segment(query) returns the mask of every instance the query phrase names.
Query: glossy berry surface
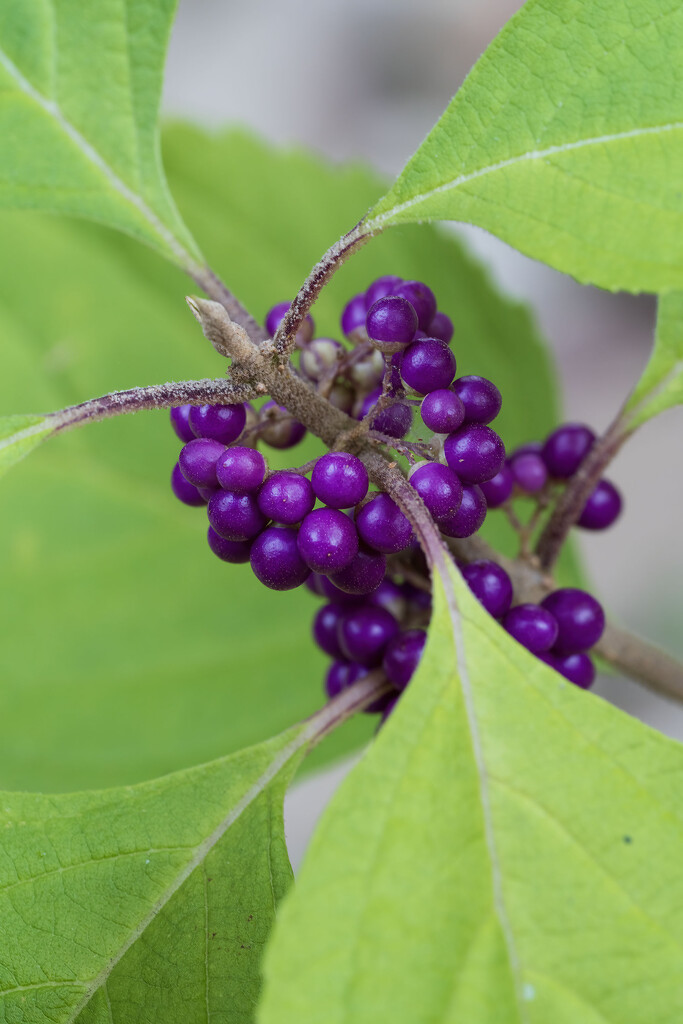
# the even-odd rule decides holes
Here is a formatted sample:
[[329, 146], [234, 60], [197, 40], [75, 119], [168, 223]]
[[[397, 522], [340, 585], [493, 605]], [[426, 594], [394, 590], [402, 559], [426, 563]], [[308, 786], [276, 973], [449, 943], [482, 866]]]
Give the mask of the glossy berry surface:
[[218, 482], [222, 488], [239, 493], [255, 492], [262, 485], [266, 471], [266, 461], [261, 453], [252, 448], [237, 446], [227, 449], [219, 458], [216, 465], [216, 474]]
[[448, 434], [458, 429], [463, 423], [465, 419], [465, 407], [460, 398], [450, 389], [438, 389], [426, 395], [422, 401], [420, 409], [420, 413], [425, 426], [436, 433]]
[[426, 631], [419, 629], [414, 629], [402, 632], [389, 642], [383, 657], [382, 666], [387, 677], [397, 689], [401, 690], [406, 687], [417, 667], [424, 649], [427, 637]]
[[366, 329], [368, 336], [372, 341], [389, 346], [397, 345], [406, 346], [412, 341], [418, 326], [417, 314], [411, 303], [399, 296], [387, 296], [376, 301], [368, 311], [366, 321]]
[[546, 609], [534, 604], [522, 604], [513, 608], [508, 612], [503, 621], [504, 628], [521, 644], [533, 653], [538, 653], [549, 651], [555, 643], [558, 635], [558, 624], [553, 615]]
[[170, 419], [173, 430], [179, 439], [184, 442], [188, 442], [197, 436], [192, 429], [189, 422], [189, 416], [190, 412], [193, 407], [189, 403], [170, 409]]
[[264, 404], [260, 411], [260, 420], [264, 425], [260, 432], [260, 437], [271, 447], [279, 449], [287, 449], [296, 445], [302, 440], [306, 433], [306, 428], [290, 416], [285, 409], [271, 401]]
[[347, 611], [346, 607], [338, 604], [327, 604], [318, 610], [314, 618], [312, 628], [313, 637], [316, 643], [325, 653], [334, 658], [343, 658], [338, 638], [338, 627], [340, 619]]
[[447, 344], [449, 344], [453, 336], [454, 330], [453, 324], [450, 318], [443, 312], [437, 311], [431, 321], [427, 330], [428, 335], [436, 338]]
[[[270, 309], [266, 317], [265, 324], [266, 330], [271, 337], [274, 336], [282, 320], [290, 307], [290, 303], [285, 301], [277, 304]], [[297, 333], [298, 337], [304, 344], [312, 339], [314, 332], [314, 323], [313, 318], [308, 314]]]
[[370, 667], [380, 664], [387, 644], [399, 631], [399, 625], [395, 618], [383, 608], [371, 607], [365, 607], [348, 611], [340, 621], [338, 635], [341, 648], [348, 660]]
[[465, 422], [488, 424], [499, 414], [502, 404], [502, 397], [500, 391], [492, 382], [485, 378], [477, 375], [468, 375], [457, 379], [453, 384], [453, 389], [465, 406]]
[[386, 493], [378, 493], [356, 513], [356, 525], [360, 536], [365, 544], [377, 551], [386, 554], [397, 553], [404, 550], [410, 544], [413, 534], [411, 524], [393, 500]]
[[619, 491], [609, 480], [601, 479], [588, 499], [578, 520], [578, 525], [584, 529], [601, 530], [610, 527], [616, 520], [620, 514], [622, 506], [622, 499]]
[[178, 460], [182, 473], [186, 480], [198, 487], [216, 487], [218, 483], [216, 473], [217, 462], [225, 450], [225, 446], [216, 440], [208, 439], [194, 439], [186, 444], [181, 451]]
[[515, 481], [511, 469], [504, 463], [498, 473], [488, 481], [483, 481], [480, 485], [482, 491], [486, 499], [488, 508], [495, 508], [499, 507], [509, 499], [512, 493]]
[[409, 477], [410, 482], [422, 499], [428, 510], [437, 522], [452, 516], [459, 508], [462, 500], [463, 490], [460, 480], [450, 468], [440, 463], [432, 462], [415, 466], [410, 472]]
[[542, 448], [542, 457], [551, 476], [561, 479], [570, 478], [576, 471], [595, 441], [595, 436], [592, 430], [583, 424], [569, 423], [560, 427], [549, 436]]
[[340, 320], [341, 331], [348, 337], [360, 328], [364, 331], [367, 312], [366, 302], [364, 294], [360, 294], [355, 296], [348, 302], [343, 311]]
[[557, 640], [554, 646], [554, 652], [561, 655], [587, 650], [600, 640], [605, 624], [605, 616], [601, 605], [593, 596], [577, 588], [563, 588], [553, 592], [543, 600], [542, 607], [552, 613], [557, 621], [559, 629]]
[[225, 444], [229, 444], [238, 438], [244, 429], [246, 418], [246, 411], [243, 403], [233, 405], [204, 405], [191, 407], [189, 415], [189, 424], [197, 438], [212, 438]]
[[486, 610], [495, 618], [503, 618], [510, 609], [513, 595], [513, 588], [510, 578], [503, 568], [493, 561], [489, 560], [479, 560], [466, 565], [461, 569], [462, 574], [470, 589]]
[[337, 659], [332, 664], [328, 670], [325, 681], [325, 689], [327, 696], [331, 699], [349, 687], [359, 676], [355, 670], [360, 667], [353, 665], [344, 659]]
[[464, 483], [480, 483], [491, 479], [500, 471], [505, 459], [505, 448], [499, 435], [488, 426], [478, 423], [466, 423], [463, 427], [449, 435], [444, 442], [444, 453], [449, 466]]
[[197, 488], [186, 479], [181, 470], [179, 463], [176, 463], [172, 471], [171, 478], [171, 487], [174, 494], [181, 502], [189, 506], [201, 506], [206, 504], [205, 500]]
[[[413, 417], [412, 408], [404, 402], [394, 402], [393, 404], [378, 412], [370, 422], [371, 429], [390, 437], [397, 439], [403, 438], [411, 428]], [[361, 419], [370, 413], [381, 395], [381, 387], [378, 387], [365, 398], [360, 411]]]
[[369, 483], [367, 471], [362, 461], [352, 454], [344, 452], [329, 452], [318, 459], [312, 473], [311, 484], [316, 497], [332, 508], [343, 509], [352, 507], [359, 503], [367, 494]]
[[439, 529], [446, 536], [457, 538], [466, 538], [477, 532], [486, 518], [487, 508], [486, 500], [480, 487], [476, 485], [464, 485], [461, 503], [457, 511], [439, 522]]
[[513, 454], [509, 461], [509, 466], [516, 485], [526, 493], [533, 494], [543, 489], [548, 479], [548, 473], [545, 463], [540, 454], [529, 452], [524, 452], [520, 454]]
[[219, 490], [208, 501], [207, 512], [210, 524], [218, 535], [228, 540], [235, 541], [246, 541], [253, 537], [265, 526], [267, 519], [260, 510], [258, 506], [256, 496], [252, 494], [238, 494], [231, 492]]
[[330, 508], [321, 508], [310, 512], [305, 518], [300, 528], [298, 540], [300, 553], [310, 569], [325, 575], [339, 572], [351, 563], [358, 551], [359, 544], [357, 531], [353, 522], [341, 511]]
[[258, 492], [258, 505], [265, 517], [279, 524], [292, 525], [299, 523], [314, 508], [315, 496], [310, 482], [306, 477], [291, 471], [276, 471], [267, 479]]
[[435, 390], [448, 388], [452, 381], [456, 371], [456, 361], [452, 350], [445, 344], [437, 339], [426, 338], [411, 343], [406, 349], [401, 361], [400, 372], [405, 385], [420, 394], [425, 395]]
[[544, 656], [543, 660], [571, 682], [583, 689], [589, 689], [595, 681], [596, 673], [594, 664], [590, 657], [584, 652], [576, 652], [565, 656], [559, 656], [552, 653]]
[[296, 528], [281, 526], [269, 526], [252, 542], [250, 560], [252, 569], [257, 578], [265, 585], [271, 589], [282, 591], [293, 589], [304, 583], [309, 574], [309, 569], [301, 557], [298, 549]]
[[345, 568], [329, 577], [331, 583], [338, 589], [345, 593], [355, 595], [366, 595], [371, 594], [378, 589], [385, 576], [386, 570], [386, 559], [383, 554], [360, 546], [358, 552]]
[[416, 281], [405, 281], [396, 290], [396, 294], [406, 299], [414, 308], [418, 321], [418, 326], [421, 330], [426, 331], [437, 310], [437, 303], [434, 294], [426, 284]]
[[400, 586], [388, 577], [385, 577], [382, 581], [377, 589], [369, 595], [368, 602], [374, 606], [383, 607], [393, 615], [398, 621], [402, 621], [405, 617], [408, 610], [408, 602], [405, 594]]
[[386, 296], [395, 294], [396, 289], [403, 283], [402, 279], [394, 275], [386, 275], [375, 280], [367, 289], [364, 296], [366, 307], [369, 310], [374, 303]]
[[249, 562], [250, 558], [251, 545], [251, 541], [230, 541], [218, 535], [210, 525], [207, 534], [207, 538], [209, 546], [212, 552], [223, 561], [233, 564], [243, 564]]

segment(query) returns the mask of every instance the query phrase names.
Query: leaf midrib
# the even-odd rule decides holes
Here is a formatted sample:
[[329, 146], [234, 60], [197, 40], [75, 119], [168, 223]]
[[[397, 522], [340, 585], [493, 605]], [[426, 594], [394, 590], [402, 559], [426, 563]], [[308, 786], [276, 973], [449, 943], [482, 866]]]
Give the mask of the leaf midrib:
[[460, 175], [398, 204], [364, 222], [364, 228], [370, 231], [378, 230], [398, 215], [417, 206], [438, 195], [454, 190], [469, 182], [485, 176], [528, 161], [541, 161], [553, 156], [593, 146], [683, 129], [683, 122], [671, 122], [666, 124], [590, 137], [559, 145], [551, 146], [541, 150], [528, 150], [513, 157], [484, 166], [466, 174]]

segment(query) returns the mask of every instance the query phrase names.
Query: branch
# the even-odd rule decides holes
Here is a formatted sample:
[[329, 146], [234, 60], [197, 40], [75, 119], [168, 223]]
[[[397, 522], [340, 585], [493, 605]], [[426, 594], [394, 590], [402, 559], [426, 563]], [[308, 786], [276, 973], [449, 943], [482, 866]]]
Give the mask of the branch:
[[279, 326], [274, 339], [278, 362], [286, 363], [295, 346], [296, 335], [311, 307], [322, 289], [345, 260], [369, 240], [371, 234], [363, 230], [359, 224], [334, 244], [313, 268], [301, 287]]
[[211, 299], [220, 303], [226, 310], [231, 320], [243, 327], [254, 343], [258, 343], [267, 340], [269, 336], [265, 330], [246, 309], [229, 290], [216, 274], [208, 267], [202, 267], [188, 272], [189, 276]]
[[683, 700], [683, 666], [670, 655], [648, 642], [635, 635], [612, 624], [608, 624], [601, 639], [594, 649], [606, 661], [626, 676], [639, 682], [650, 690], [679, 701]]
[[310, 733], [310, 749], [336, 728], [340, 726], [354, 714], [360, 711], [388, 692], [393, 688], [381, 671], [375, 670], [360, 679], [331, 700], [320, 710], [308, 719], [307, 727]]
[[207, 379], [133, 388], [128, 390], [115, 392], [48, 414], [47, 418], [53, 425], [53, 434], [88, 423], [123, 414], [132, 413], [148, 409], [168, 408], [185, 404], [236, 404], [253, 398], [255, 392], [236, 387], [224, 379], [213, 380]]

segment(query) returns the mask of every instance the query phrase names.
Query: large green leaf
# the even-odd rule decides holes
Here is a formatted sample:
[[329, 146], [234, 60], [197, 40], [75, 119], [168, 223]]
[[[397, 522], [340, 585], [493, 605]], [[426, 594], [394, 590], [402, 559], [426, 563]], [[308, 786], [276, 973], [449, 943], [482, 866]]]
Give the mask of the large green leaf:
[[310, 725], [215, 762], [133, 787], [52, 797], [35, 794], [1, 793], [0, 926], [4, 942], [0, 975], [0, 1019], [28, 1024], [74, 1022], [85, 1024], [208, 1020], [210, 1015], [242, 1024], [252, 1021], [260, 985], [260, 958], [277, 906], [291, 878], [282, 824], [283, 793], [314, 730]]
[[[3, 742], [0, 746], [1, 785], [50, 791], [133, 782], [220, 756], [280, 730], [315, 710], [326, 661], [308, 637], [315, 602], [306, 591], [276, 594], [259, 585], [247, 566], [225, 566], [207, 550], [204, 512], [179, 505], [171, 496], [167, 478], [180, 446], [162, 411], [107, 421], [51, 440], [4, 478], [0, 490], [0, 563], [4, 585], [0, 597]], [[171, 267], [125, 237], [79, 222], [7, 212], [0, 217], [0, 335], [3, 339], [0, 410], [4, 413], [58, 409], [114, 388], [221, 374], [225, 365], [205, 342], [183, 301], [187, 281]], [[236, 133], [209, 137], [196, 130], [175, 127], [166, 137], [166, 160], [175, 194], [217, 269], [259, 317], [274, 302], [294, 294], [314, 259], [381, 190], [381, 183], [362, 167], [333, 168], [303, 153], [282, 153]], [[428, 228], [406, 227], [376, 240], [341, 270], [315, 310], [321, 331], [334, 333], [342, 302], [384, 271], [427, 279], [456, 323], [460, 371], [484, 373], [498, 382], [505, 398], [499, 428], [510, 445], [543, 435], [556, 421], [554, 390], [547, 357], [526, 310], [498, 295], [480, 267], [465, 255], [457, 242]], [[358, 718], [319, 747], [310, 764], [341, 755], [370, 734], [374, 723]], [[320, 450], [310, 441], [301, 451], [268, 454], [275, 467], [306, 460]], [[503, 517], [490, 516], [493, 535], [503, 534]]]
[[624, 412], [630, 429], [634, 429], [652, 417], [673, 406], [683, 403], [683, 292], [660, 296], [658, 304], [658, 315], [653, 352], [641, 379], [626, 405]]
[[193, 267], [201, 257], [168, 192], [159, 154], [158, 113], [166, 48], [177, 0], [98, 0], [97, 4], [68, 0], [3, 0], [0, 14], [0, 206], [38, 209], [90, 218], [136, 236], [182, 266]]
[[680, 187], [680, 168], [683, 163], [683, 8], [678, 0], [528, 0], [482, 56], [449, 107], [388, 192], [371, 211], [364, 225], [371, 230], [389, 224], [428, 219], [452, 219], [479, 224], [528, 254], [582, 280], [610, 289], [659, 291], [680, 288], [683, 282], [683, 193]]
[[[266, 984], [260, 1024], [296, 1021], [300, 1024], [375, 1024], [378, 1020], [415, 1024], [669, 1024], [683, 1015], [680, 969], [683, 940], [683, 884], [679, 867], [683, 834], [683, 748], [552, 673], [502, 631], [454, 575], [436, 588], [435, 614], [423, 663], [387, 726], [334, 798], [315, 835], [293, 894], [284, 903], [266, 959]], [[460, 616], [445, 593], [452, 587], [457, 595]]]
[[44, 415], [20, 415], [0, 416], [0, 477], [4, 474], [8, 469], [27, 455], [51, 433], [53, 427]]

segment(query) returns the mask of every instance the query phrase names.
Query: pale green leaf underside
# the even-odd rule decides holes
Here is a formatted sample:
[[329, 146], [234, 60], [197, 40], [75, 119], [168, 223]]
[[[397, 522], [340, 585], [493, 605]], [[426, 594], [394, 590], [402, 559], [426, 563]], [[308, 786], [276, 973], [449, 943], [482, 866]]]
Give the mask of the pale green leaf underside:
[[52, 432], [53, 427], [48, 418], [42, 415], [12, 415], [8, 416], [0, 416], [0, 478], [12, 466], [23, 458], [36, 447]]
[[201, 257], [172, 200], [165, 181], [159, 153], [158, 113], [166, 48], [177, 0], [100, 0], [96, 3], [83, 3], [79, 0], [2, 0], [0, 18], [0, 207], [32, 208], [90, 218], [135, 236], [184, 267], [193, 267]]
[[[231, 566], [216, 559], [206, 545], [206, 512], [181, 506], [172, 496], [168, 480], [180, 446], [163, 411], [123, 417], [56, 436], [0, 481], [0, 677], [2, 681], [3, 742], [0, 746], [1, 788], [66, 790], [134, 782], [214, 758], [257, 741], [312, 713], [320, 701], [326, 659], [309, 638], [316, 602], [305, 589], [282, 594], [264, 589], [247, 566]], [[186, 283], [178, 270], [127, 238], [83, 221], [0, 211], [0, 288], [0, 411], [54, 410], [99, 394], [140, 384], [220, 375], [225, 364], [203, 341], [183, 301]], [[165, 160], [174, 195], [217, 271], [260, 319], [272, 304], [294, 294], [314, 258], [380, 195], [384, 183], [364, 167], [328, 165], [308, 153], [277, 150], [236, 131], [214, 134], [176, 125], [165, 135]], [[313, 311], [320, 334], [336, 335], [340, 310], [349, 297], [384, 272], [428, 281], [456, 325], [459, 373], [480, 373], [497, 381], [505, 400], [497, 425], [509, 447], [546, 434], [559, 419], [550, 363], [527, 310], [498, 294], [485, 273], [456, 240], [427, 227], [406, 226], [377, 238], [337, 273]], [[373, 732], [372, 716], [359, 716], [320, 745], [306, 765], [339, 757]], [[492, 543], [514, 543], [501, 514], [486, 521]], [[322, 451], [309, 437], [296, 452], [302, 463]], [[269, 464], [276, 469], [292, 464], [292, 454], [269, 451]]]
[[283, 832], [281, 799], [310, 734], [300, 727], [270, 741], [212, 763], [133, 787], [50, 797], [34, 794], [0, 794], [0, 826], [3, 838], [0, 856], [0, 933], [4, 938], [0, 969], [0, 1020], [37, 1024], [79, 1021], [83, 1024], [209, 1020], [210, 1014], [224, 1014], [238, 1024], [251, 1022], [260, 985], [258, 964], [276, 907], [291, 878]]
[[633, 429], [668, 408], [683, 403], [683, 292], [661, 295], [658, 302], [658, 315], [653, 352], [641, 379], [626, 406], [625, 413], [629, 428]]
[[260, 1023], [376, 1024], [378, 1020], [417, 1024], [670, 1024], [682, 1016], [683, 888], [679, 864], [683, 835], [682, 748], [563, 680], [510, 639], [476, 603], [459, 578], [452, 581], [463, 618], [454, 620], [460, 654], [460, 677], [455, 670], [454, 632], [441, 583], [437, 585], [435, 613], [424, 663], [385, 729], [337, 794], [318, 828], [293, 894], [285, 901], [265, 963], [266, 983]]
[[443, 115], [389, 191], [368, 215], [368, 228], [421, 219], [454, 219], [480, 225], [529, 255], [577, 278], [610, 289], [664, 291], [683, 285], [683, 192], [680, 173], [683, 157], [683, 6], [676, 0], [528, 0], [483, 55]]

